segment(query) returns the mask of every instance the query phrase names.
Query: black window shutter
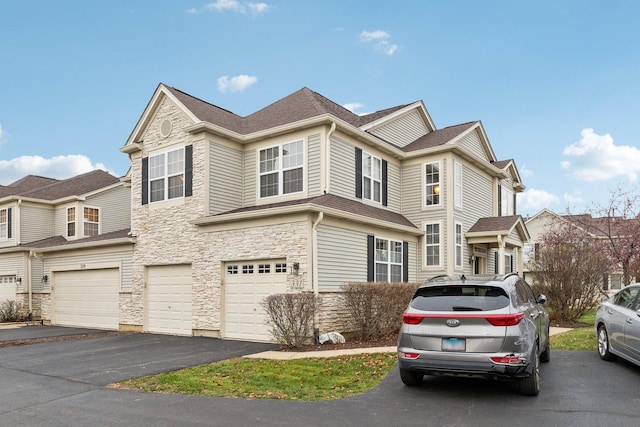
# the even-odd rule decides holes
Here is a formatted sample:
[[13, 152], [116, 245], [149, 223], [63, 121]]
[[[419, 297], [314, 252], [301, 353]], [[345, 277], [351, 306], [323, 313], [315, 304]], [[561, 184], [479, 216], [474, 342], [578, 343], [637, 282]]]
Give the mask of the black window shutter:
[[148, 190], [148, 158], [146, 157], [142, 159], [142, 205], [144, 205], [148, 204], [148, 195], [149, 197]]
[[192, 196], [193, 169], [193, 147], [194, 146], [190, 145], [185, 147], [185, 197], [189, 197]]
[[382, 160], [382, 202], [383, 206], [387, 206], [388, 205], [388, 201], [387, 190], [388, 190], [387, 183], [387, 173], [388, 163], [386, 160]]
[[7, 238], [11, 238], [12, 236], [12, 208], [8, 208], [7, 211], [7, 219], [8, 223], [7, 232]]
[[495, 252], [494, 255], [495, 264], [494, 269], [494, 273], [497, 274], [498, 274], [499, 270], [499, 256], [498, 252]]
[[512, 214], [515, 215], [516, 215], [517, 211], [516, 206], [516, 199], [517, 201], [516, 193], [514, 193], [513, 196], [513, 210]]
[[375, 240], [373, 235], [368, 235], [367, 238], [367, 282], [374, 282], [375, 280], [374, 274], [375, 270]]
[[501, 205], [502, 204], [501, 197], [502, 193], [501, 192], [501, 185], [498, 185], [498, 216], [502, 216], [502, 212]]
[[362, 149], [355, 147], [355, 174], [356, 178], [355, 187], [355, 194], [356, 198], [362, 199]]
[[403, 256], [402, 277], [403, 282], [408, 282], [409, 280], [408, 276], [409, 270], [409, 265], [408, 267], [409, 261], [408, 246], [408, 242], [404, 241], [403, 242], [402, 248], [403, 252]]

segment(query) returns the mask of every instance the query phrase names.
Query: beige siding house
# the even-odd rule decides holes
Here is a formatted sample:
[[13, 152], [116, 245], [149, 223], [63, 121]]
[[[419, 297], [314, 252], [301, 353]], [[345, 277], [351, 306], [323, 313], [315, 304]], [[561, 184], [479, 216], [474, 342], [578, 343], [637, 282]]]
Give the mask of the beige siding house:
[[[31, 270], [31, 297], [43, 318], [52, 323], [184, 335], [198, 335], [247, 340], [271, 340], [260, 301], [274, 293], [310, 292], [322, 297], [321, 312], [315, 326], [318, 334], [344, 327], [337, 303], [341, 286], [353, 282], [418, 282], [433, 275], [522, 272], [523, 247], [529, 236], [515, 205], [515, 194], [525, 190], [513, 160], [498, 160], [479, 121], [437, 129], [423, 103], [418, 101], [359, 116], [306, 87], [250, 115], [243, 117], [160, 83], [121, 151], [130, 158], [130, 173], [106, 192], [95, 190], [40, 205], [39, 218], [47, 218], [41, 229], [33, 229], [26, 248], [11, 235], [1, 238], [3, 263], [0, 276], [13, 281], [18, 296], [24, 296], [27, 288], [14, 282]], [[83, 287], [100, 286], [93, 309], [98, 315], [91, 318], [84, 312], [68, 310], [70, 296]], [[70, 221], [70, 213], [96, 208], [102, 215], [99, 225], [90, 224], [99, 235], [80, 239], [81, 226]], [[18, 198], [0, 198], [0, 210], [18, 204]], [[64, 233], [77, 229], [75, 237]]]
[[0, 186], [0, 303], [8, 300], [20, 303], [25, 315], [57, 325], [120, 329], [120, 293], [131, 288], [131, 263], [133, 242], [129, 235], [131, 217], [130, 190], [127, 185], [108, 173], [98, 170], [64, 180], [28, 176], [7, 186]]

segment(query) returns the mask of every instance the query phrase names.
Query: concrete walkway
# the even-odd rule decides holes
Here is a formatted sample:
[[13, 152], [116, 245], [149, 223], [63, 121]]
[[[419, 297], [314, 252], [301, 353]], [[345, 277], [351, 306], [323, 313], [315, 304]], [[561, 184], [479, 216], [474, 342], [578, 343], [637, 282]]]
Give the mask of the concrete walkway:
[[[334, 357], [344, 355], [349, 355], [386, 352], [391, 353], [395, 353], [398, 349], [394, 346], [389, 346], [387, 347], [353, 348], [337, 350], [315, 351], [304, 352], [284, 351], [267, 351], [260, 353], [244, 356], [246, 358], [262, 359], [285, 360], [289, 360], [305, 358], [311, 358]], [[550, 327], [550, 334], [551, 336], [572, 330], [570, 328]]]

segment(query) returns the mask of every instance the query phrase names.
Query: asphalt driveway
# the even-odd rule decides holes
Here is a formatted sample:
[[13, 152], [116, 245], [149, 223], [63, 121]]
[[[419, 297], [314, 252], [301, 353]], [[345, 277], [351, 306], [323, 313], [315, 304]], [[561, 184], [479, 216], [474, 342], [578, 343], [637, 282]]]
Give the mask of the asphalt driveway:
[[596, 352], [553, 351], [551, 363], [542, 365], [542, 391], [538, 397], [519, 396], [511, 384], [483, 380], [428, 377], [420, 388], [403, 387], [395, 368], [375, 390], [348, 399], [324, 402], [306, 402], [217, 398], [142, 393], [106, 388], [107, 384], [136, 376], [262, 351], [271, 345], [200, 338], [137, 334], [131, 334], [0, 348], [0, 424], [26, 426], [295, 426], [342, 426], [346, 425], [397, 426], [431, 425], [438, 426], [528, 426], [533, 425], [556, 426], [640, 426], [640, 409], [637, 396], [637, 386], [640, 380], [640, 368], [625, 362], [608, 363], [600, 360]]

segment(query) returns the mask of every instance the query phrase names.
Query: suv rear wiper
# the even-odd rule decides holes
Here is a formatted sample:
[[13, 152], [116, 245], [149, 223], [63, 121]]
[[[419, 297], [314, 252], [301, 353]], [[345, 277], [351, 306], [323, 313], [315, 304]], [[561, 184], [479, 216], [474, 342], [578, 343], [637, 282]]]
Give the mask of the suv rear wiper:
[[464, 306], [453, 306], [452, 309], [452, 311], [483, 311], [481, 308]]

